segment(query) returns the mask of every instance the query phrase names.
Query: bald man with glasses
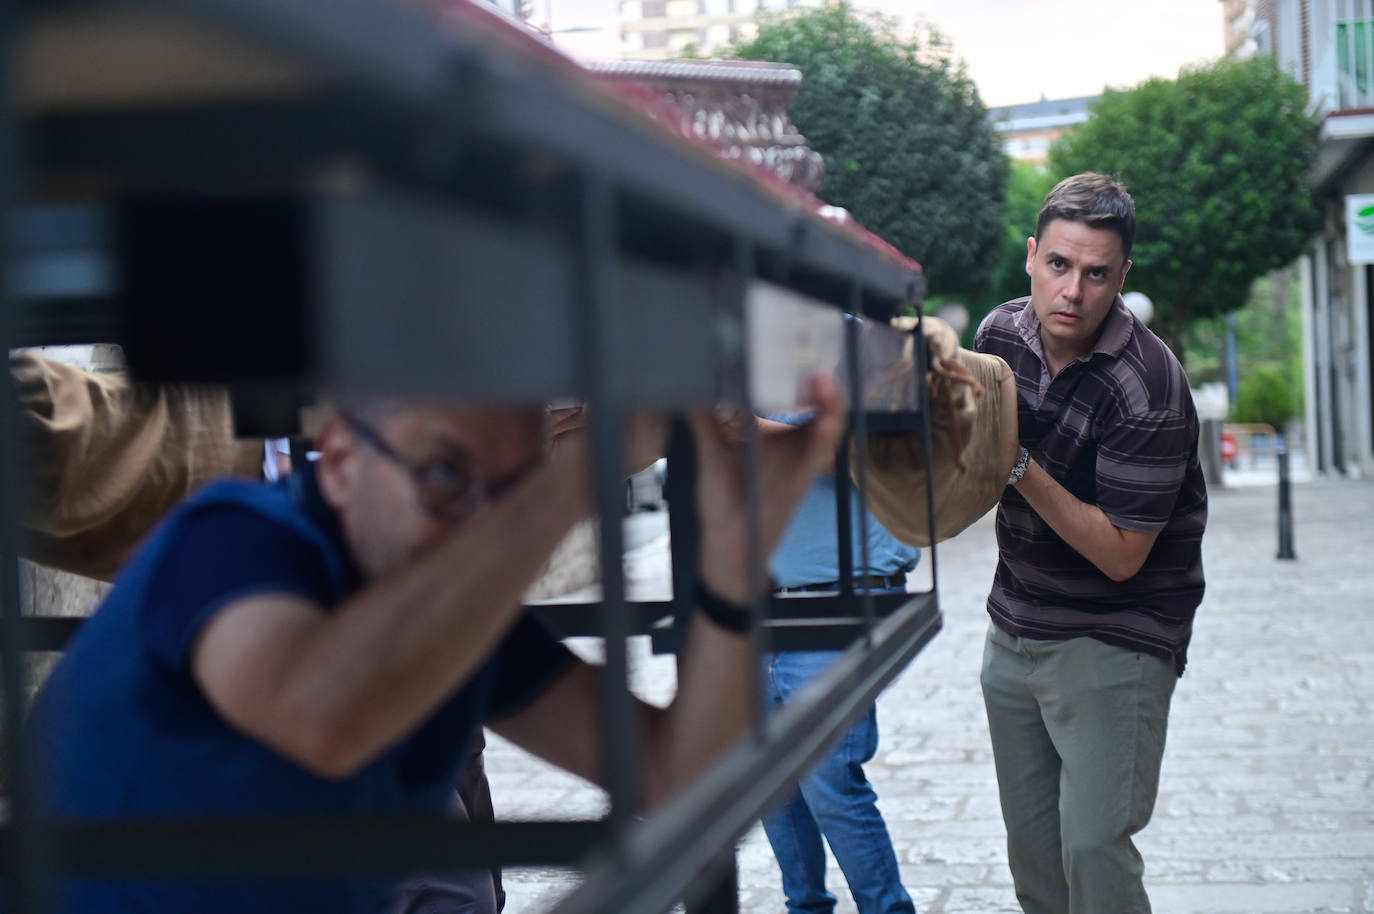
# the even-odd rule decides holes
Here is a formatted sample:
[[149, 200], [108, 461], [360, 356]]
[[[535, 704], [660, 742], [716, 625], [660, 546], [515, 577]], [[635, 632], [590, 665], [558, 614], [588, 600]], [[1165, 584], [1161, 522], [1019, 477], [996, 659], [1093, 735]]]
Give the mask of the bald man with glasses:
[[[544, 412], [374, 402], [337, 414], [317, 437], [319, 460], [272, 487], [227, 480], [208, 487], [166, 519], [127, 565], [110, 596], [74, 639], [37, 701], [30, 726], [48, 813], [66, 820], [154, 819], [447, 812], [470, 744], [483, 723], [538, 756], [597, 783], [603, 776], [600, 668], [578, 661], [520, 599], [571, 526], [589, 510], [587, 445], [575, 422], [552, 424]], [[740, 454], [713, 415], [694, 416], [702, 538], [698, 569], [698, 611], [690, 622], [676, 697], [667, 709], [639, 704], [642, 801], [650, 808], [689, 780], [748, 727], [754, 654], [746, 608], [767, 575], [750, 565]], [[59, 911], [344, 912], [396, 909], [395, 885], [374, 882], [138, 880], [66, 879], [58, 888]], [[767, 557], [794, 507], [833, 453], [844, 419], [834, 383], [819, 379], [812, 388], [813, 422], [763, 442], [761, 534]], [[647, 463], [658, 444], [653, 434], [637, 434], [631, 462]]]

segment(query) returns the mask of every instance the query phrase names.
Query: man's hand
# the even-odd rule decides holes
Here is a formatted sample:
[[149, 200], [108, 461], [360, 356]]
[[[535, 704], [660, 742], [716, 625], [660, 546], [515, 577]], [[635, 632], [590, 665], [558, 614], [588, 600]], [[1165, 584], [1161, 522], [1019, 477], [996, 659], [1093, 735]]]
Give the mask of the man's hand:
[[[750, 569], [744, 458], [736, 430], [709, 414], [695, 414], [692, 419], [699, 475], [697, 497], [702, 533], [700, 574], [704, 584], [720, 597], [743, 605], [753, 600], [758, 581], [763, 579], [762, 569]], [[802, 425], [771, 430], [760, 438], [758, 476], [760, 488], [760, 555], [765, 559], [770, 555], [795, 508], [819, 474], [830, 466], [844, 425], [845, 409], [842, 396], [833, 378], [818, 375], [809, 385], [806, 407], [816, 413], [813, 419]]]
[[[665, 454], [667, 427], [661, 417], [645, 412], [630, 412], [627, 417], [624, 430], [625, 440], [623, 451], [623, 474], [628, 477], [648, 467]], [[587, 461], [589, 446], [585, 436], [589, 421], [587, 408], [579, 406], [569, 408], [551, 409], [547, 411], [547, 432], [549, 436], [551, 453], [557, 458], [581, 462]]]
[[[755, 641], [717, 625], [698, 612], [692, 618], [679, 659], [677, 696], [666, 710], [638, 702], [643, 800], [652, 807], [690, 780], [752, 725], [757, 705], [747, 698], [756, 673]], [[692, 416], [698, 471], [697, 496], [702, 538], [699, 573], [704, 585], [721, 598], [742, 605], [750, 602], [764, 569], [751, 567], [745, 489], [745, 456], [730, 423], [707, 411]], [[780, 429], [763, 437], [759, 447], [760, 521], [758, 557], [767, 559], [794, 510], [820, 470], [831, 461], [844, 425], [844, 403], [832, 378], [813, 382], [808, 399], [817, 416], [808, 424]], [[516, 714], [494, 724], [500, 734], [568, 770], [598, 782], [606, 776], [599, 701], [604, 689], [598, 669], [579, 664], [568, 672], [540, 698]]]

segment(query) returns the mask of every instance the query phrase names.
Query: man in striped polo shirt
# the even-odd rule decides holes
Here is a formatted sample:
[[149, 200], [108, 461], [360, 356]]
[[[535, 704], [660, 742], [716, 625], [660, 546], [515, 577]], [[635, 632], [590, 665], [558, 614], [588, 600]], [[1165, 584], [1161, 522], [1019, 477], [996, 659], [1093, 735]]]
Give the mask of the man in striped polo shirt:
[[1184, 667], [1194, 614], [1204, 590], [1200, 545], [1206, 518], [1206, 491], [1198, 457], [1198, 425], [1186, 375], [1170, 350], [1123, 306], [1121, 295], [1135, 229], [1134, 203], [1124, 186], [1103, 175], [1081, 174], [1062, 181], [1047, 195], [1027, 247], [1031, 295], [999, 306], [979, 326], [976, 349], [1004, 357], [1017, 377], [1020, 456], [998, 508], [999, 560], [987, 605], [991, 620], [985, 648], [982, 680], [1016, 892], [1024, 912], [1121, 913], [1151, 910], [1142, 882], [1143, 862], [1131, 839], [1150, 819], [1157, 791], [1171, 694]]

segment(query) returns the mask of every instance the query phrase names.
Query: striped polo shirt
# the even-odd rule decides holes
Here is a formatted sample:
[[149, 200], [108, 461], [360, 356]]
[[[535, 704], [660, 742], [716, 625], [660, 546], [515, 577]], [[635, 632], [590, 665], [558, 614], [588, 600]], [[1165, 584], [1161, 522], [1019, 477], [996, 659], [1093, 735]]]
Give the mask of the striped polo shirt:
[[1127, 581], [1115, 582], [1065, 543], [1012, 486], [1005, 489], [997, 514], [999, 560], [987, 607], [994, 623], [1012, 635], [1035, 639], [1064, 639], [1086, 636], [1114, 645], [1171, 659], [1182, 675], [1194, 614], [1205, 590], [1200, 547], [1207, 514], [1206, 488], [1198, 456], [1199, 427], [1186, 374], [1169, 348], [1128, 311], [1118, 295], [1094, 350], [1067, 365], [1051, 379], [1039, 337], [1040, 324], [1027, 296], [1004, 304], [992, 311], [977, 330], [975, 349], [1005, 358], [1017, 378], [1020, 442], [1044, 469], [1078, 499], [1100, 508], [1117, 528], [1159, 535], [1140, 571]]

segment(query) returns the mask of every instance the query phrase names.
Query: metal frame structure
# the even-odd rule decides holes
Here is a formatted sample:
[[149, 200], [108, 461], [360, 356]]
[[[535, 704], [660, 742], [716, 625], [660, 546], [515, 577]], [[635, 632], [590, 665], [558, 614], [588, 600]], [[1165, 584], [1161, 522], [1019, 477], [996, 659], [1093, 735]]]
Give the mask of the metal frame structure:
[[[747, 299], [760, 281], [876, 324], [922, 300], [920, 273], [783, 199], [532, 57], [482, 35], [448, 34], [399, 4], [373, 0], [31, 0], [6, 6], [0, 31], [19, 84], [0, 114], [0, 201], [7, 216], [0, 279], [12, 276], [21, 251], [10, 236], [24, 208], [60, 201], [94, 207], [112, 227], [104, 254], [115, 267], [112, 281], [77, 294], [31, 295], [1, 281], [0, 340], [12, 344], [107, 341], [123, 344], [132, 371], [146, 378], [445, 395], [507, 403], [580, 396], [596, 411], [594, 489], [601, 510], [600, 567], [621, 567], [619, 432], [630, 407], [678, 409], [725, 402], [751, 414]], [[205, 877], [390, 875], [454, 862], [577, 865], [588, 875], [559, 912], [658, 912], [685, 898], [690, 910], [733, 910], [733, 841], [792, 785], [940, 628], [932, 548], [932, 590], [899, 598], [855, 594], [847, 573], [837, 597], [763, 601], [754, 609], [768, 647], [849, 646], [809, 695], [775, 714], [650, 822], [637, 816], [625, 639], [649, 633], [660, 650], [674, 649], [694, 540], [683, 443], [669, 454], [675, 600], [659, 604], [627, 604], [620, 575], [606, 574], [597, 606], [543, 607], [566, 630], [605, 637], [611, 812], [606, 821], [471, 825], [410, 817], [61, 825], [35, 818], [22, 738], [22, 651], [58, 647], [76, 623], [18, 616], [12, 414], [0, 415], [0, 565], [6, 730], [13, 795], [3, 841], [7, 904], [21, 912], [43, 912], [45, 876], [66, 873]], [[51, 78], [74, 52], [140, 69], [130, 47], [166, 50], [124, 87]], [[897, 413], [854, 411], [861, 491], [864, 441], [871, 426], [924, 431], [924, 346], [917, 339], [911, 404]], [[851, 392], [864, 390], [858, 321], [841, 324]], [[849, 551], [847, 488], [840, 485], [841, 544]], [[219, 65], [209, 77], [187, 48]], [[747, 493], [757, 512], [758, 479]]]

